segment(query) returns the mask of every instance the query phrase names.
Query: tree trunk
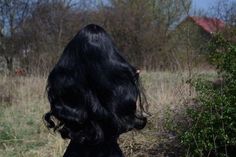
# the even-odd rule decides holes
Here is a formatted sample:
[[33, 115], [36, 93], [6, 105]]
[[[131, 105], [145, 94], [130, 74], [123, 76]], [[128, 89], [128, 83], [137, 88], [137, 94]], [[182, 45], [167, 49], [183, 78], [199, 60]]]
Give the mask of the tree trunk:
[[5, 56], [5, 58], [7, 65], [7, 70], [10, 72], [14, 71], [13, 70], [13, 57]]

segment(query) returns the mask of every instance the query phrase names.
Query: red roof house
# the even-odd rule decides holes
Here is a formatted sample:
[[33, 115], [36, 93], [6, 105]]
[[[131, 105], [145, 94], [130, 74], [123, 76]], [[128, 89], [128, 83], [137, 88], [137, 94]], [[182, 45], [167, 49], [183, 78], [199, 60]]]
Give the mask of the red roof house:
[[225, 25], [224, 21], [221, 20], [216, 18], [203, 17], [195, 16], [190, 16], [184, 19], [176, 28], [175, 31], [173, 38], [176, 43], [178, 46], [179, 51], [182, 52], [187, 48], [186, 52], [187, 51], [189, 51], [190, 47], [197, 54], [207, 51], [208, 43], [212, 37], [212, 34], [223, 31], [226, 25]]
[[190, 16], [186, 19], [191, 21], [193, 22], [198, 26], [204, 30], [206, 32], [212, 34], [210, 33], [215, 33], [223, 30], [225, 26], [225, 25], [224, 21], [221, 20], [216, 18], [202, 17], [194, 16]]

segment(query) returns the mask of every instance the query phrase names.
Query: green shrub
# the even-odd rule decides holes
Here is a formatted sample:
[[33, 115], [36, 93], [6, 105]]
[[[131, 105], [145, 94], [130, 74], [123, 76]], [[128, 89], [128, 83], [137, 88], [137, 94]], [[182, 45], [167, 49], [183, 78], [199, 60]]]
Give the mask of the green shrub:
[[236, 45], [228, 41], [220, 35], [216, 35], [212, 40], [209, 47], [210, 52], [210, 60], [212, 64], [216, 66], [218, 73], [218, 81], [212, 82], [202, 79], [198, 79], [194, 84], [196, 90], [198, 95], [197, 96], [198, 103], [192, 108], [187, 111], [187, 114], [191, 120], [192, 123], [190, 128], [183, 134], [181, 138], [184, 145], [188, 148], [186, 152], [189, 156], [215, 156], [219, 157], [223, 156], [227, 157], [231, 157], [235, 156], [236, 150]]

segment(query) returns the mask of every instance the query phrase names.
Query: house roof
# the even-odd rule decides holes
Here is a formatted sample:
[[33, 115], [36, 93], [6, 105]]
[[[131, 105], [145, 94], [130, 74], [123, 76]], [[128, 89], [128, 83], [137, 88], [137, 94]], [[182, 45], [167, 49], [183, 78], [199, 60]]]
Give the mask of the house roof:
[[224, 21], [221, 20], [216, 18], [200, 17], [194, 16], [190, 16], [188, 17], [192, 20], [199, 26], [207, 32], [210, 33], [214, 33], [218, 31], [223, 30], [223, 29], [225, 26], [225, 25]]

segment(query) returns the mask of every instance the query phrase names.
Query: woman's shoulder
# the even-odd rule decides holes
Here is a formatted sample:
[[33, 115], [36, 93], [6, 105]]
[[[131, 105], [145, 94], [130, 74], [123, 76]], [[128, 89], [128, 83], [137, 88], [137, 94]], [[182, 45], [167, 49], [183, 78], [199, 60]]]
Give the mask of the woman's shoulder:
[[67, 148], [65, 152], [63, 157], [124, 157], [122, 152], [117, 143], [112, 143], [108, 145], [107, 144], [91, 145], [81, 145], [75, 142], [70, 142], [70, 143]]

